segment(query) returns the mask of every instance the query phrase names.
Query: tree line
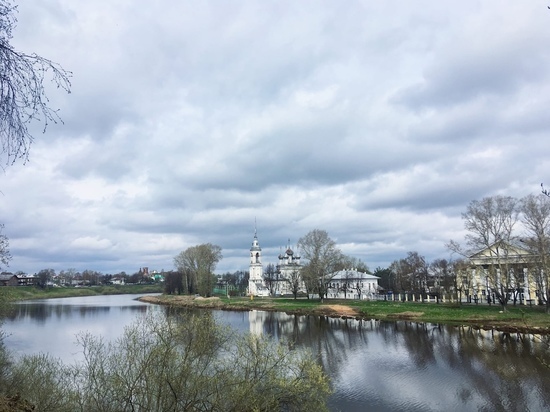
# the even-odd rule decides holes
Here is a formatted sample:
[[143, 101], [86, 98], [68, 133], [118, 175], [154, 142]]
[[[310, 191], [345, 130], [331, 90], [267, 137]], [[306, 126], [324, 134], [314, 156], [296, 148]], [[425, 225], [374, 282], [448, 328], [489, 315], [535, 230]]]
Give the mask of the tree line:
[[[300, 289], [305, 286], [308, 295], [317, 294], [322, 300], [326, 296], [328, 284], [336, 271], [348, 268], [354, 268], [368, 272], [368, 267], [359, 259], [344, 254], [337, 246], [335, 242], [325, 230], [315, 229], [300, 238], [297, 245], [306, 262], [301, 268], [294, 271], [285, 279], [280, 278], [280, 273], [273, 264], [268, 264], [264, 273], [264, 281], [274, 296], [274, 286], [279, 280], [287, 281], [295, 299]], [[165, 277], [165, 291], [169, 294], [199, 294], [203, 296], [210, 296], [218, 280], [214, 273], [217, 263], [223, 258], [221, 246], [207, 243], [190, 247], [178, 254], [174, 259], [175, 271], [167, 273]], [[223, 284], [232, 284], [240, 288], [248, 282], [248, 273], [236, 274], [225, 274], [222, 278]]]
[[[65, 269], [58, 272], [50, 267], [49, 268], [39, 270], [33, 277], [35, 280], [34, 285], [43, 288], [53, 285], [65, 286], [78, 285], [94, 286], [103, 285], [112, 285], [115, 280], [119, 280], [126, 284], [141, 284], [153, 282], [152, 278], [141, 269], [129, 275], [124, 271], [113, 274], [106, 274], [99, 271], [88, 269], [80, 271], [73, 268]], [[22, 271], [16, 271], [13, 274], [19, 277], [27, 277], [26, 273]]]
[[[526, 286], [526, 275], [522, 268], [527, 267], [534, 281], [534, 291], [537, 295], [538, 303], [544, 303], [549, 309], [550, 283], [550, 197], [543, 195], [531, 195], [519, 199], [508, 196], [493, 196], [471, 201], [461, 216], [467, 233], [462, 243], [451, 239], [446, 245], [452, 257], [448, 259], [436, 259], [429, 263], [418, 251], [409, 251], [406, 257], [393, 261], [388, 268], [378, 267], [373, 274], [380, 277], [380, 284], [384, 290], [396, 293], [411, 293], [417, 295], [423, 299], [429, 295], [434, 296], [439, 300], [443, 294], [453, 294], [460, 301], [462, 296], [471, 293], [474, 286], [475, 276], [472, 260], [475, 254], [485, 250], [491, 262], [483, 267], [487, 303], [499, 303], [504, 309], [509, 302], [517, 303]], [[526, 252], [521, 259], [516, 252], [521, 249]], [[511, 262], [511, 258], [524, 260]], [[469, 300], [475, 297], [467, 296]]]

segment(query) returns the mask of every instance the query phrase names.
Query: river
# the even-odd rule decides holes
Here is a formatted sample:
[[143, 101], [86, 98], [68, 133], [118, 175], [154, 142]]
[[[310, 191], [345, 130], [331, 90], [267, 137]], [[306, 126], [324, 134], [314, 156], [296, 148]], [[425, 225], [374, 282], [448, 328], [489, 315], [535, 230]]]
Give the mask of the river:
[[[215, 311], [215, 317], [239, 331], [268, 334], [276, 339], [289, 339], [296, 345], [307, 347], [317, 355], [331, 380], [334, 392], [328, 403], [332, 411], [546, 411], [550, 410], [550, 365], [550, 350], [547, 342], [533, 335], [508, 335], [464, 328], [399, 321], [395, 322], [346, 320], [315, 316], [298, 316], [262, 311], [238, 312]], [[75, 342], [77, 333], [85, 331], [111, 339], [120, 336], [123, 328], [145, 312], [165, 308], [136, 301], [137, 295], [115, 295], [27, 301], [16, 304], [16, 310], [4, 321], [3, 329], [7, 333], [6, 346], [17, 355], [45, 352], [69, 362], [79, 361], [81, 353]]]

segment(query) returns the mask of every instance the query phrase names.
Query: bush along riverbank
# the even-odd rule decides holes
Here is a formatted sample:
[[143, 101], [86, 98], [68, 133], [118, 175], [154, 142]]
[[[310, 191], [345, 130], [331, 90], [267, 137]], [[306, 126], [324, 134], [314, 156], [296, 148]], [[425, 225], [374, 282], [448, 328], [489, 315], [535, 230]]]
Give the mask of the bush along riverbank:
[[488, 330], [493, 329], [505, 332], [518, 333], [550, 334], [550, 315], [546, 314], [543, 307], [513, 306], [508, 306], [505, 312], [500, 306], [465, 304], [445, 304], [410, 302], [370, 301], [344, 300], [325, 299], [323, 303], [316, 299], [258, 298], [238, 298], [216, 297], [206, 298], [182, 295], [143, 296], [140, 300], [152, 303], [179, 307], [243, 311], [254, 310], [277, 311], [299, 315], [314, 315], [345, 318], [386, 320], [406, 320], [427, 323], [450, 324], [458, 326], [465, 325]]

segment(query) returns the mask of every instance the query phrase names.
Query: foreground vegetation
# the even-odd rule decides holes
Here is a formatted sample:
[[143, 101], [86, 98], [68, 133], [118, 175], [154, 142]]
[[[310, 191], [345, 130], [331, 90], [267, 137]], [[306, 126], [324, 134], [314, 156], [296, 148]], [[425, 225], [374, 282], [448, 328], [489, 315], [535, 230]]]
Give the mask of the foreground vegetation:
[[325, 299], [322, 304], [319, 300], [276, 298], [236, 298], [218, 297], [206, 299], [180, 295], [164, 295], [156, 297], [147, 297], [147, 301], [154, 303], [177, 306], [212, 308], [227, 310], [267, 310], [278, 311], [294, 314], [307, 314], [368, 319], [393, 320], [414, 320], [419, 322], [438, 323], [461, 325], [467, 324], [484, 328], [511, 331], [541, 333], [550, 333], [550, 317], [541, 306], [510, 306], [504, 313], [498, 305], [453, 304], [409, 302], [368, 301]]
[[122, 337], [111, 343], [90, 334], [80, 334], [78, 339], [83, 351], [84, 361], [74, 365], [67, 365], [46, 355], [26, 356], [12, 364], [4, 349], [0, 353], [0, 406], [19, 396], [28, 404], [35, 406], [35, 411], [118, 411], [265, 411], [284, 410], [289, 411], [326, 410], [326, 401], [330, 393], [328, 379], [314, 358], [307, 352], [274, 342], [268, 338], [254, 335], [241, 335], [217, 324], [209, 312], [199, 315], [181, 314], [151, 315], [139, 319], [125, 331]]

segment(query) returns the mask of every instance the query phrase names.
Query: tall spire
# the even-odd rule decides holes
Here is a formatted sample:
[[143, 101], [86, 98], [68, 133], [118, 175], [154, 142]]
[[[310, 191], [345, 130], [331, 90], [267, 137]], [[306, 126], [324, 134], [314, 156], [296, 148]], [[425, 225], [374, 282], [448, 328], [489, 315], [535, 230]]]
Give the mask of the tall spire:
[[255, 216], [254, 231], [254, 235], [256, 238], [257, 234], [257, 225], [256, 218]]

